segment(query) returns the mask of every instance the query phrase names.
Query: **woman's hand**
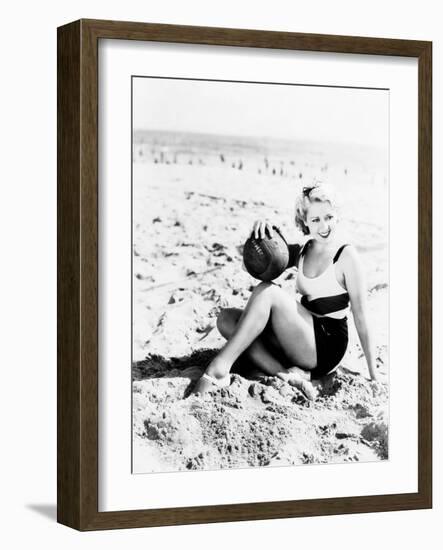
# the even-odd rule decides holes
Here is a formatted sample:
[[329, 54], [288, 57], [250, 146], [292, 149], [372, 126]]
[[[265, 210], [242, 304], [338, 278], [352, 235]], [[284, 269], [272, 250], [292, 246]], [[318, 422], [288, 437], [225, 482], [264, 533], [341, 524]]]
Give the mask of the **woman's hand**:
[[273, 228], [273, 224], [268, 221], [264, 220], [256, 220], [253, 225], [251, 233], [251, 237], [253, 237], [256, 239], [262, 239], [266, 237], [266, 233], [272, 239], [274, 229]]
[[370, 371], [370, 375], [369, 377], [372, 383], [373, 382], [380, 383], [386, 385], [388, 382], [388, 378], [386, 373], [384, 372], [380, 372], [374, 369], [373, 368], [371, 373]]
[[387, 379], [382, 379], [379, 377], [374, 378], [376, 379], [371, 379], [370, 384], [374, 397], [382, 395], [386, 395], [386, 393], [388, 390], [388, 383]]

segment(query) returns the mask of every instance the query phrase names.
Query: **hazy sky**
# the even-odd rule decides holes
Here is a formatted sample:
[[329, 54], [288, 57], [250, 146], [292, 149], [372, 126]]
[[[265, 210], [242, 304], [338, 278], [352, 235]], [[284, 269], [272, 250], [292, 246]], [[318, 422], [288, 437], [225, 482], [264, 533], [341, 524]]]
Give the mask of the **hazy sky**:
[[133, 81], [133, 97], [134, 129], [145, 129], [198, 132], [217, 134], [271, 137], [315, 141], [345, 142], [386, 147], [388, 138], [388, 124], [389, 92], [385, 90], [371, 90], [307, 86], [223, 82], [215, 81], [208, 82], [184, 80], [146, 78], [136, 77]]

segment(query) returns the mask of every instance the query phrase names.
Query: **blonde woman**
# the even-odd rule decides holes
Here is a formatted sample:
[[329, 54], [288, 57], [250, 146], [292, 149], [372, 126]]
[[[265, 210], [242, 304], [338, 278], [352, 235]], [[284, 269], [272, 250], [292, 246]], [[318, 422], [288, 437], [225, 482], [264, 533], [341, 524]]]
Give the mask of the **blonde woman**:
[[[210, 364], [194, 388], [193, 393], [204, 393], [215, 386], [224, 387], [229, 385], [231, 366], [241, 354], [246, 354], [253, 365], [268, 374], [279, 377], [298, 388], [311, 400], [317, 395], [310, 380], [327, 375], [337, 367], [346, 352], [348, 341], [348, 315], [350, 307], [364, 353], [371, 379], [376, 380], [375, 354], [367, 312], [365, 278], [359, 257], [354, 246], [341, 242], [337, 228], [339, 221], [336, 201], [333, 192], [326, 186], [319, 183], [303, 189], [296, 202], [295, 224], [307, 238], [306, 243], [289, 245], [290, 255], [289, 267], [298, 267], [296, 285], [301, 299], [291, 296], [274, 283], [261, 283], [254, 289], [244, 310], [231, 308], [222, 310], [217, 321], [218, 330], [228, 341]], [[272, 236], [273, 226], [268, 222], [258, 220], [254, 223], [252, 234], [257, 238], [263, 238], [266, 232]]]

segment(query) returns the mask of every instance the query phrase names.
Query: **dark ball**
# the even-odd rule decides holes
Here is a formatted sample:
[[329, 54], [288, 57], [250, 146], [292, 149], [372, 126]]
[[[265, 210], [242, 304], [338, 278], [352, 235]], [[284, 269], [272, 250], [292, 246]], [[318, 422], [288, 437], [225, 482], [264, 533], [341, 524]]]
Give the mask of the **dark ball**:
[[272, 237], [256, 238], [252, 236], [248, 238], [244, 246], [243, 255], [244, 264], [249, 274], [258, 279], [265, 282], [269, 282], [275, 279], [281, 275], [287, 267], [289, 262], [289, 249], [285, 240], [275, 228]]

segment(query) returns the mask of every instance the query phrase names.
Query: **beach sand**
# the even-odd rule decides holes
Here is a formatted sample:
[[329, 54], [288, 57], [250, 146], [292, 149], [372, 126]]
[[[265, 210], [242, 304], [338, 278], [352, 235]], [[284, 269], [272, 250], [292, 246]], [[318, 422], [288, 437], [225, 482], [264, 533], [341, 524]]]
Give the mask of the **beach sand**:
[[[244, 359], [235, 367], [230, 388], [215, 389], [204, 396], [189, 395], [189, 391], [224, 341], [215, 327], [216, 316], [223, 307], [244, 307], [257, 281], [242, 269], [242, 247], [255, 220], [266, 218], [278, 224], [289, 243], [303, 240], [293, 224], [294, 198], [302, 186], [311, 183], [314, 178], [333, 182], [342, 200], [341, 228], [344, 239], [358, 247], [367, 276], [369, 314], [373, 325], [379, 373], [388, 380], [388, 193], [386, 159], [376, 151], [326, 144], [302, 144], [220, 136], [134, 132], [133, 199], [133, 472], [149, 472], [386, 460], [388, 456], [388, 383], [370, 383], [367, 368], [351, 319], [349, 349], [336, 372], [317, 382], [318, 398], [309, 403], [299, 391], [280, 380], [257, 372], [246, 377]], [[275, 282], [295, 297], [296, 269], [288, 270]]]

